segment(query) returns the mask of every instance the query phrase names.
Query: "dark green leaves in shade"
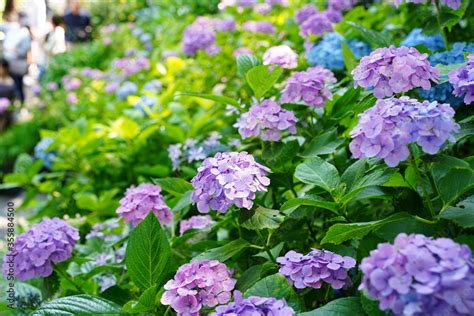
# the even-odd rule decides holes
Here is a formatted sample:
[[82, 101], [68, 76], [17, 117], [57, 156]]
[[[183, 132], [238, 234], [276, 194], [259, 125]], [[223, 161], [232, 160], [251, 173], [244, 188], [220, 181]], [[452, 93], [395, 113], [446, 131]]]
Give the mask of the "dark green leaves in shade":
[[206, 259], [213, 260], [218, 260], [224, 262], [229, 259], [237, 255], [245, 249], [250, 246], [249, 242], [243, 239], [238, 239], [227, 243], [223, 246], [211, 249], [206, 251], [194, 258], [197, 260], [202, 260]]
[[441, 218], [450, 220], [454, 222], [460, 226], [464, 228], [469, 228], [474, 227], [474, 195], [471, 196], [460, 202], [455, 206], [448, 207], [447, 209], [440, 214]]

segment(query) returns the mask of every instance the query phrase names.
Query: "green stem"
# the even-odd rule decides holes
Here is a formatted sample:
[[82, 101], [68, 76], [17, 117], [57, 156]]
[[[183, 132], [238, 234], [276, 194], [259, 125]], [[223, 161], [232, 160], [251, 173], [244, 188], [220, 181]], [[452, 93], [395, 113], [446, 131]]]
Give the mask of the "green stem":
[[165, 311], [164, 316], [167, 316], [169, 314], [171, 307], [171, 305], [169, 305]]
[[418, 181], [420, 184], [422, 190], [423, 196], [428, 207], [433, 220], [436, 217], [432, 203], [427, 190], [423, 179], [419, 170], [417, 166], [416, 160], [416, 156], [413, 150], [409, 145], [410, 157], [410, 161], [413, 168]]
[[[265, 243], [264, 248], [265, 251], [268, 255], [271, 260], [272, 261], [276, 263], [276, 260], [272, 254], [267, 244], [268, 243]], [[262, 241], [263, 243], [265, 240], [262, 235], [260, 231], [258, 230], [256, 230], [257, 234], [260, 238]]]
[[445, 44], [446, 50], [449, 50], [449, 44], [447, 35], [446, 30], [441, 24], [441, 12], [439, 0], [435, 0], [435, 5], [438, 25], [440, 30]]
[[85, 293], [81, 286], [80, 286], [75, 282], [72, 279], [60, 266], [55, 266], [55, 270], [61, 277], [65, 279], [76, 288], [77, 291], [81, 293]]

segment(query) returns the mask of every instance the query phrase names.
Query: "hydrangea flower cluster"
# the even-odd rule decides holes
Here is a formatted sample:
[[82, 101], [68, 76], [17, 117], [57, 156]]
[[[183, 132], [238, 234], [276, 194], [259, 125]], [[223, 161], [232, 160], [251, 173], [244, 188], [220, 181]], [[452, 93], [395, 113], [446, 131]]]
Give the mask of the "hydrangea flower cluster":
[[277, 31], [276, 30], [274, 26], [271, 22], [265, 21], [246, 21], [242, 26], [243, 30], [248, 31], [254, 33], [269, 34], [273, 34]]
[[58, 90], [58, 84], [55, 82], [49, 82], [48, 81], [47, 86], [48, 91], [54, 91]]
[[388, 243], [379, 244], [376, 250], [371, 251], [370, 256], [363, 259], [360, 268], [364, 274], [360, 288], [366, 290], [370, 296], [380, 301], [379, 306], [381, 310], [390, 310], [396, 315], [471, 315], [474, 307], [474, 264], [469, 247], [465, 245], [461, 245], [448, 238], [439, 238], [435, 239], [419, 234], [408, 235], [402, 232], [396, 238], [393, 245]]
[[217, 153], [214, 157], [206, 158], [198, 169], [197, 175], [193, 178], [191, 182], [194, 188], [192, 195], [192, 201], [197, 204], [198, 211], [202, 213], [207, 213], [211, 209], [225, 214], [231, 205], [235, 205], [240, 208], [251, 209], [257, 191], [267, 191], [266, 187], [270, 184], [270, 180], [266, 175], [270, 169], [256, 162], [253, 156], [245, 152], [226, 152], [222, 153]]
[[78, 89], [81, 85], [82, 82], [81, 81], [79, 78], [67, 76], [64, 76], [61, 80], [61, 82], [63, 86], [66, 91], [70, 91]]
[[422, 45], [426, 46], [429, 50], [433, 52], [438, 51], [445, 48], [443, 37], [439, 33], [432, 36], [422, 34], [423, 29], [417, 28], [413, 29], [401, 43], [400, 45], [403, 46], [413, 47], [418, 45]]
[[146, 109], [151, 110], [152, 110], [154, 106], [157, 102], [157, 98], [151, 96], [143, 95], [134, 103], [134, 108], [139, 111], [141, 112], [139, 113], [145, 114], [147, 113]]
[[268, 65], [272, 64], [281, 66], [282, 68], [291, 69], [296, 68], [298, 63], [298, 56], [289, 46], [285, 45], [275, 46], [271, 47], [264, 53], [263, 58], [263, 64]]
[[88, 67], [87, 67], [82, 70], [82, 75], [85, 77], [92, 78], [90, 79], [97, 80], [101, 79], [104, 77], [104, 73], [101, 70]]
[[[310, 49], [307, 55], [308, 63], [312, 66], [319, 65], [332, 70], [342, 70], [345, 66], [342, 51], [342, 43], [344, 39], [340, 34], [333, 32], [325, 34], [323, 38]], [[351, 39], [346, 41], [347, 44], [356, 58], [360, 58], [369, 55], [371, 51], [370, 45], [362, 41], [355, 39]]]
[[182, 49], [184, 54], [190, 56], [194, 56], [199, 50], [203, 50], [209, 55], [213, 55], [219, 52], [219, 48], [216, 44], [216, 34], [212, 22], [208, 19], [202, 17], [198, 17], [195, 21], [184, 30], [182, 41]]
[[320, 107], [324, 107], [326, 101], [332, 97], [332, 93], [326, 86], [327, 83], [335, 83], [337, 80], [332, 72], [320, 66], [308, 69], [305, 71], [292, 73], [291, 77], [287, 80], [285, 88], [282, 93], [281, 102], [285, 103], [302, 101], [311, 106]]
[[203, 306], [209, 307], [213, 307], [219, 304], [224, 304], [230, 301], [231, 297], [231, 292], [234, 288], [236, 280], [231, 278], [232, 272], [228, 269], [226, 265], [216, 260], [196, 260], [180, 267], [176, 273], [173, 279], [168, 281], [164, 286], [165, 291], [161, 299], [162, 305], [169, 305], [180, 315], [198, 315]]
[[220, 10], [224, 10], [228, 8], [229, 7], [237, 7], [238, 9], [242, 9], [254, 6], [256, 4], [256, 0], [221, 0], [219, 4], [218, 3], [218, 7]]
[[434, 54], [429, 57], [429, 60], [433, 66], [438, 64], [447, 65], [463, 63], [465, 59], [464, 53], [469, 52], [474, 52], [474, 43], [470, 44], [462, 42], [457, 42], [452, 45], [451, 50], [447, 51], [439, 52]]
[[358, 125], [349, 133], [353, 139], [349, 147], [355, 158], [370, 157], [377, 157], [383, 159], [388, 166], [393, 167], [408, 158], [409, 154], [408, 143], [417, 142], [425, 153], [434, 154], [438, 152], [447, 140], [454, 141], [454, 134], [459, 130], [459, 126], [454, 120], [454, 110], [447, 104], [425, 101], [421, 103], [408, 97], [381, 99], [377, 101], [376, 105], [359, 115], [360, 119]]
[[357, 0], [329, 0], [328, 4], [328, 8], [339, 11], [341, 12], [350, 10], [357, 2]]
[[250, 48], [244, 47], [240, 47], [236, 49], [235, 49], [233, 53], [233, 57], [238, 57], [239, 55], [248, 54], [252, 54], [253, 52]]
[[2, 97], [1, 99], [0, 97], [0, 114], [2, 114], [6, 112], [8, 108], [11, 104], [10, 100], [7, 98]]
[[6, 254], [3, 261], [3, 271], [5, 276], [9, 273], [13, 273], [16, 278], [23, 281], [29, 279], [37, 277], [46, 277], [52, 274], [53, 270], [53, 264], [61, 262], [70, 258], [74, 247], [79, 238], [79, 234], [78, 230], [72, 227], [66, 222], [58, 218], [49, 218], [45, 217], [41, 222], [32, 226], [29, 231], [17, 237], [14, 246], [14, 250]]
[[157, 79], [153, 79], [145, 83], [143, 87], [143, 90], [146, 91], [153, 93], [157, 93], [161, 91], [162, 87], [162, 85], [161, 81]]
[[295, 315], [295, 311], [288, 305], [284, 299], [280, 300], [272, 297], [265, 297], [251, 296], [247, 298], [243, 298], [241, 293], [238, 291], [234, 291], [234, 302], [224, 306], [220, 306], [216, 307], [216, 312], [212, 313], [211, 316], [250, 315], [257, 315], [291, 316]]
[[467, 63], [459, 68], [454, 70], [449, 73], [449, 82], [453, 85], [454, 89], [453, 94], [459, 97], [464, 95], [464, 103], [467, 104], [474, 102], [474, 54], [468, 55], [468, 59]]
[[227, 145], [220, 141], [222, 137], [219, 133], [213, 132], [204, 140], [200, 142], [192, 138], [188, 139], [182, 144], [176, 144], [168, 146], [168, 154], [173, 166], [173, 170], [179, 169], [180, 165], [185, 161], [189, 163], [202, 160], [220, 151], [222, 152], [240, 146], [240, 142], [235, 142], [239, 139], [230, 139]]
[[295, 16], [295, 21], [300, 25], [304, 22], [310, 17], [315, 14], [318, 13], [318, 9], [313, 5], [312, 4], [308, 4], [303, 7], [298, 11], [297, 12]]
[[95, 224], [85, 237], [87, 241], [88, 240], [95, 237], [103, 240], [107, 242], [115, 242], [121, 239], [120, 234], [115, 234], [114, 232], [121, 227], [120, 226], [117, 219], [114, 219], [107, 221]]
[[203, 229], [213, 224], [214, 222], [210, 216], [208, 215], [195, 215], [197, 216], [193, 216], [188, 219], [180, 221], [180, 235], [182, 235], [187, 231], [193, 229]]
[[148, 58], [142, 56], [138, 56], [140, 57], [132, 58], [124, 57], [113, 60], [113, 66], [118, 69], [126, 76], [130, 76], [142, 70], [148, 70], [150, 67], [150, 62]]
[[[440, 3], [449, 7], [452, 9], [456, 10], [459, 8], [461, 4], [461, 0], [441, 0]], [[427, 2], [427, 0], [393, 0], [394, 5], [397, 7], [402, 3], [404, 2], [409, 3], [419, 4], [423, 4]], [[434, 2], [434, 0], [433, 0], [430, 2]]]
[[352, 281], [348, 275], [348, 271], [356, 266], [356, 260], [348, 256], [342, 256], [327, 250], [314, 249], [306, 255], [291, 250], [283, 257], [276, 258], [280, 266], [279, 273], [285, 276], [289, 282], [299, 289], [310, 287], [320, 289], [324, 282], [330, 284], [333, 289], [339, 289], [351, 285]]
[[132, 82], [128, 81], [125, 81], [117, 90], [117, 92], [116, 92], [119, 99], [123, 100], [127, 98], [128, 96], [133, 94], [137, 92], [138, 88], [136, 84]]
[[125, 195], [120, 201], [120, 206], [116, 211], [127, 223], [131, 223], [135, 225], [139, 224], [148, 214], [151, 210], [156, 215], [162, 225], [168, 224], [172, 221], [173, 215], [169, 207], [165, 203], [161, 194], [161, 188], [160, 186], [147, 183], [143, 183], [136, 187], [132, 186], [126, 190]]
[[34, 150], [34, 157], [39, 160], [42, 160], [43, 164], [43, 166], [49, 169], [51, 168], [53, 163], [54, 159], [57, 155], [56, 151], [49, 150], [50, 145], [55, 141], [50, 137], [44, 137], [35, 145]]
[[430, 65], [427, 54], [422, 54], [414, 48], [402, 47], [398, 48], [391, 46], [387, 48], [378, 48], [369, 55], [362, 58], [359, 64], [352, 72], [354, 80], [354, 86], [368, 87], [374, 87], [374, 95], [378, 98], [389, 97], [396, 93], [406, 92], [414, 88], [420, 87], [426, 90], [430, 89], [431, 85], [430, 81], [437, 82], [439, 75], [439, 71]]
[[436, 101], [440, 103], [446, 103], [450, 104], [454, 108], [459, 106], [463, 103], [463, 99], [459, 97], [455, 97], [453, 94], [453, 89], [452, 85], [448, 82], [444, 82], [433, 87], [429, 90], [418, 89], [418, 93], [422, 99], [430, 101]]
[[66, 102], [70, 105], [74, 105], [78, 103], [78, 101], [77, 94], [74, 92], [69, 92], [66, 97]]
[[259, 137], [265, 141], [279, 141], [281, 138], [281, 133], [286, 130], [291, 134], [296, 134], [296, 126], [297, 119], [292, 111], [284, 110], [279, 104], [274, 101], [267, 99], [258, 104], [253, 105], [248, 112], [242, 114], [234, 125], [238, 130], [242, 138]]
[[312, 36], [322, 35], [327, 32], [331, 32], [333, 29], [332, 25], [332, 21], [328, 17], [328, 15], [324, 12], [318, 12], [313, 14], [306, 19], [300, 25], [300, 35], [305, 38]]

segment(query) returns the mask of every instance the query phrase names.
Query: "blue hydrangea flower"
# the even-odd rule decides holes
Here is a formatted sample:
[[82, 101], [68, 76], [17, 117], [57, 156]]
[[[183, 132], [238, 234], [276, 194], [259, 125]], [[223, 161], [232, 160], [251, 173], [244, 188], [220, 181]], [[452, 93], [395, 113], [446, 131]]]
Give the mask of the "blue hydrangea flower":
[[434, 54], [429, 57], [429, 61], [433, 66], [437, 64], [447, 65], [454, 64], [463, 63], [465, 60], [464, 53], [469, 52], [474, 52], [474, 43], [457, 42], [453, 44], [452, 49], [448, 51], [445, 51]]
[[157, 101], [157, 98], [145, 95], [144, 95], [140, 97], [140, 98], [136, 103], [135, 101], [134, 107], [135, 109], [140, 111], [142, 114], [146, 114], [145, 108], [152, 110]]
[[413, 47], [419, 45], [423, 45], [433, 52], [438, 51], [445, 48], [444, 42], [442, 37], [439, 33], [433, 36], [424, 35], [422, 32], [422, 29], [416, 28], [411, 31], [405, 39], [401, 42], [401, 46], [406, 46]]
[[[331, 70], [340, 70], [344, 69], [344, 61], [342, 53], [342, 42], [344, 38], [338, 33], [333, 32], [327, 34], [317, 43], [312, 47], [307, 55], [308, 62], [311, 66], [320, 65]], [[369, 44], [356, 39], [352, 39], [347, 41], [349, 47], [356, 58], [360, 58], [369, 54], [371, 51]]]
[[137, 89], [137, 85], [135, 83], [128, 81], [126, 81], [121, 85], [117, 91], [117, 95], [119, 99], [123, 100], [127, 98], [128, 96], [133, 94], [136, 93]]
[[419, 95], [424, 99], [431, 101], [437, 101], [442, 103], [446, 103], [450, 104], [453, 108], [459, 107], [463, 103], [463, 99], [459, 97], [455, 97], [452, 93], [453, 89], [452, 85], [448, 82], [446, 82], [435, 86], [428, 90], [418, 89]]
[[39, 160], [43, 160], [43, 166], [49, 169], [51, 168], [54, 159], [57, 155], [56, 151], [53, 151], [49, 150], [50, 145], [54, 142], [52, 138], [50, 137], [45, 137], [40, 140], [37, 144], [34, 149], [34, 157]]

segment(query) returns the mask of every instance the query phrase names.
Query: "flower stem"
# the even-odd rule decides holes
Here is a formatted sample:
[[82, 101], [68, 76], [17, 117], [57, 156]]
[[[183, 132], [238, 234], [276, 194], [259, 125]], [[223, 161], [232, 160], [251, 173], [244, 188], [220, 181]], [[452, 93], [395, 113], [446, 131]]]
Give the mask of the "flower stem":
[[65, 279], [76, 288], [77, 291], [81, 293], [85, 293], [81, 286], [80, 286], [75, 282], [72, 279], [60, 266], [55, 266], [54, 270], [63, 278]]
[[438, 25], [443, 38], [444, 43], [447, 51], [448, 49], [449, 51], [449, 43], [447, 35], [446, 30], [441, 24], [441, 12], [439, 0], [435, 0], [435, 5]]
[[416, 160], [416, 156], [412, 148], [409, 145], [410, 157], [410, 162], [413, 168], [418, 181], [422, 190], [423, 196], [428, 207], [431, 215], [432, 219], [435, 219], [436, 217], [433, 206], [426, 187], [423, 179], [421, 175], [420, 171], [417, 166]]

